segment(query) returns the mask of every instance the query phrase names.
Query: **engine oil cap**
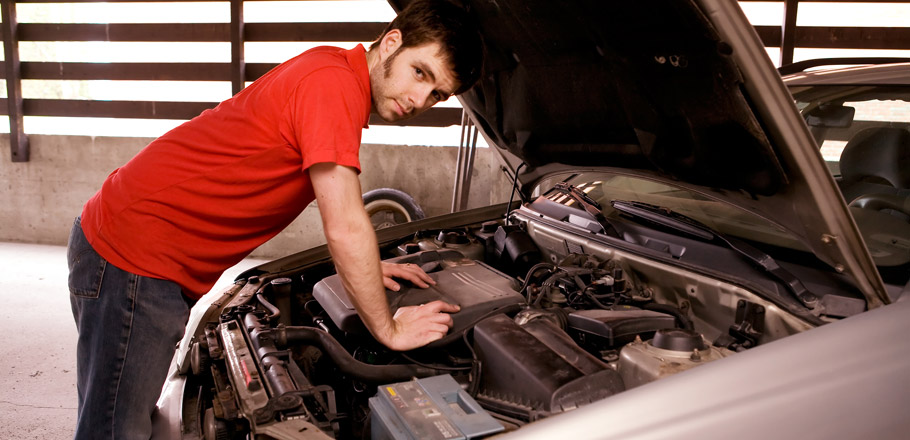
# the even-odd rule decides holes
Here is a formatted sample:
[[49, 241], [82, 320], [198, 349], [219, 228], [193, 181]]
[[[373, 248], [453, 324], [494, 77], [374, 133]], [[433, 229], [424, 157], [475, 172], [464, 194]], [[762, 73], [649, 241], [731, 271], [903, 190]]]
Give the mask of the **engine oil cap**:
[[661, 329], [656, 332], [651, 343], [654, 347], [667, 350], [686, 352], [690, 352], [696, 349], [703, 351], [707, 349], [705, 342], [699, 333], [685, 329]]

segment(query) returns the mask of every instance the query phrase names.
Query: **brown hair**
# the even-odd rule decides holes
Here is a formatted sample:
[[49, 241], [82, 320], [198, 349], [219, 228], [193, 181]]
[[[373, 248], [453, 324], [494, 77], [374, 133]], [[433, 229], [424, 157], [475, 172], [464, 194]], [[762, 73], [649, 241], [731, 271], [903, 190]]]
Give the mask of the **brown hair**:
[[483, 46], [478, 28], [466, 9], [447, 0], [413, 0], [397, 16], [370, 47], [371, 50], [377, 47], [384, 36], [391, 30], [398, 29], [402, 35], [402, 43], [398, 50], [436, 42], [440, 44], [444, 59], [449, 63], [459, 84], [455, 94], [459, 94], [471, 88], [480, 76], [483, 60]]

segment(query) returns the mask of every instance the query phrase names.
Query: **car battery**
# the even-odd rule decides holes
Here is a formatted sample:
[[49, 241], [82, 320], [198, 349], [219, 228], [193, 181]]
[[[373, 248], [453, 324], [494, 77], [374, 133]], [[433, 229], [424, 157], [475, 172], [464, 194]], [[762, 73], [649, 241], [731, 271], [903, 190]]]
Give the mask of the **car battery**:
[[503, 431], [504, 427], [481, 408], [479, 404], [448, 374], [393, 384], [380, 386], [376, 396], [369, 399], [369, 404], [371, 411], [371, 436], [372, 440], [403, 439], [415, 440], [434, 439], [473, 439]]

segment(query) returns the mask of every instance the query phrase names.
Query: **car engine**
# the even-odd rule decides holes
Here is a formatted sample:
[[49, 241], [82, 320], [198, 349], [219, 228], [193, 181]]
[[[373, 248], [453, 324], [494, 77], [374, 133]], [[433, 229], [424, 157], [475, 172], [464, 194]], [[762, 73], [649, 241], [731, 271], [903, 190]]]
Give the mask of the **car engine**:
[[[532, 213], [516, 213], [511, 218], [446, 229], [424, 229], [382, 247], [387, 262], [419, 264], [437, 283], [426, 290], [403, 282], [400, 292], [387, 291], [390, 309], [441, 300], [461, 306], [448, 335], [424, 348], [396, 353], [375, 342], [360, 320], [329, 259], [302, 267], [246, 276], [209, 309], [219, 312], [205, 321], [181, 367], [187, 378], [181, 430], [190, 438], [449, 438], [453, 431], [465, 439], [518, 428], [527, 423], [550, 417], [808, 328], [805, 324], [741, 287], [609, 247], [557, 225], [532, 221]], [[429, 401], [434, 389], [439, 389], [439, 407], [396, 421], [389, 417], [408, 405], [401, 397], [413, 392]], [[484, 427], [492, 420], [494, 429], [468, 435], [458, 422]], [[451, 422], [439, 423], [439, 411], [455, 411]], [[463, 421], [481, 414], [486, 419], [478, 425]]]

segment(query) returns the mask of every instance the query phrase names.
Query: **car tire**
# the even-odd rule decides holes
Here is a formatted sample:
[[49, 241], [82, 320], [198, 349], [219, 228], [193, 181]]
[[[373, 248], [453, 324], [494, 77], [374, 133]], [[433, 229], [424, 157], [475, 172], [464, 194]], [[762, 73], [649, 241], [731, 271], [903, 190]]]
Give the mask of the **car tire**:
[[425, 214], [420, 206], [408, 193], [392, 188], [379, 188], [367, 192], [362, 196], [365, 208], [375, 229], [380, 229], [425, 218]]

